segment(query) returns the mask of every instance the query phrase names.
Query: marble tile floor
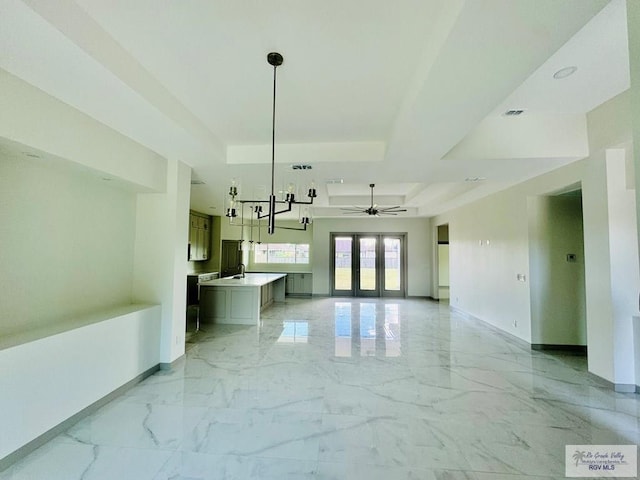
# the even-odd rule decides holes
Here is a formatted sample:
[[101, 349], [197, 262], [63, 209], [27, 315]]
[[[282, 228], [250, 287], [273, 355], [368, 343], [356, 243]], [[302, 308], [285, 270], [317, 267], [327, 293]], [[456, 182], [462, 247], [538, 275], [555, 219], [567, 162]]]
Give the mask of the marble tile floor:
[[527, 345], [476, 320], [467, 319], [436, 302], [416, 299], [400, 300], [322, 298], [318, 299], [290, 299], [263, 312], [263, 326], [204, 326], [188, 346], [187, 355], [170, 371], [160, 371], [0, 474], [0, 480], [85, 480], [344, 479], [499, 480], [564, 478], [565, 444], [639, 444], [640, 395], [617, 393], [586, 372], [586, 359], [578, 356], [532, 352]]

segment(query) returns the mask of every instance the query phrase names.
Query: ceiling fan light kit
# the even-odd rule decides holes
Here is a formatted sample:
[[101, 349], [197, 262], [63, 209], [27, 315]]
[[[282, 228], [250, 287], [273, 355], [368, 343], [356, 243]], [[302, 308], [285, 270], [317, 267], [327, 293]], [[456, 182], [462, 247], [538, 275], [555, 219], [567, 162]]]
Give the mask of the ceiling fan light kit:
[[378, 205], [374, 203], [373, 195], [373, 191], [375, 184], [371, 183], [369, 186], [371, 190], [371, 202], [369, 208], [361, 207], [341, 208], [346, 215], [353, 214], [365, 214], [371, 216], [392, 215], [396, 215], [401, 212], [405, 212], [408, 210], [400, 208], [400, 206], [386, 207], [378, 207]]
[[[273, 66], [273, 92], [272, 115], [271, 162], [271, 192], [268, 199], [238, 199], [238, 189], [234, 180], [231, 185], [229, 191], [229, 205], [224, 216], [230, 217], [230, 221], [238, 216], [236, 205], [240, 204], [240, 214], [243, 219], [245, 204], [253, 204], [251, 221], [248, 225], [244, 224], [244, 220], [235, 225], [254, 227], [254, 214], [257, 221], [257, 226], [260, 230], [260, 219], [268, 218], [267, 233], [271, 235], [275, 233], [275, 217], [279, 214], [292, 211], [292, 205], [311, 205], [317, 194], [313, 181], [307, 193], [308, 201], [300, 201], [295, 198], [295, 186], [290, 184], [284, 200], [277, 200], [275, 194], [275, 113], [276, 103], [277, 67], [283, 64], [283, 58], [281, 54], [276, 52], [272, 52], [267, 55], [267, 62]], [[279, 228], [298, 230], [305, 230], [312, 221], [307, 209], [304, 215], [300, 217], [299, 222], [303, 228], [283, 227]], [[305, 168], [298, 169], [310, 170], [312, 166], [304, 165]], [[264, 211], [262, 204], [267, 204], [267, 212]], [[281, 210], [277, 210], [278, 205], [282, 206]]]

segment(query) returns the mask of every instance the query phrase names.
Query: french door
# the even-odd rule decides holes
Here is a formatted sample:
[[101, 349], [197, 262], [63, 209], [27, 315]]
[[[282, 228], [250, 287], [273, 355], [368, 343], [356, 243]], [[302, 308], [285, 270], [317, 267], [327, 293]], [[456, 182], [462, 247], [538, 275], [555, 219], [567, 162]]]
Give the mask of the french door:
[[405, 297], [405, 234], [345, 234], [331, 233], [332, 259], [331, 293], [335, 296], [381, 297], [393, 296], [398, 297]]

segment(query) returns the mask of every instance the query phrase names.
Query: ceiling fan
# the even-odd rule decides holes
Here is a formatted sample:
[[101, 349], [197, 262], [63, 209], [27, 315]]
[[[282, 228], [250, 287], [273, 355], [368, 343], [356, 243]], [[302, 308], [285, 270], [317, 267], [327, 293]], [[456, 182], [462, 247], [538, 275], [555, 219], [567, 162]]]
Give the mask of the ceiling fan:
[[378, 205], [373, 203], [373, 190], [376, 184], [368, 184], [371, 189], [371, 205], [367, 208], [359, 207], [341, 208], [344, 212], [344, 214], [366, 214], [371, 216], [390, 215], [396, 215], [400, 212], [405, 212], [408, 210], [400, 208], [400, 206], [386, 207], [378, 207]]

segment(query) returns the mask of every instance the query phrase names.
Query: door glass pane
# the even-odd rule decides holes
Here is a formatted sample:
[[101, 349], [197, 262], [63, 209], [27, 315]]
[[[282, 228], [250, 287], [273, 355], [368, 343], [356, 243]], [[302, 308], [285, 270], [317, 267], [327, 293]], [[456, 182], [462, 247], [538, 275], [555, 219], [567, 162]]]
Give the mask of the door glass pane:
[[351, 290], [352, 288], [351, 282], [352, 276], [352, 237], [335, 237], [335, 269], [334, 273], [335, 283], [335, 290]]
[[399, 238], [384, 238], [384, 289], [386, 290], [399, 291], [401, 286], [400, 283], [401, 276], [400, 265], [400, 247], [401, 243]]
[[376, 238], [360, 238], [360, 290], [376, 290]]

